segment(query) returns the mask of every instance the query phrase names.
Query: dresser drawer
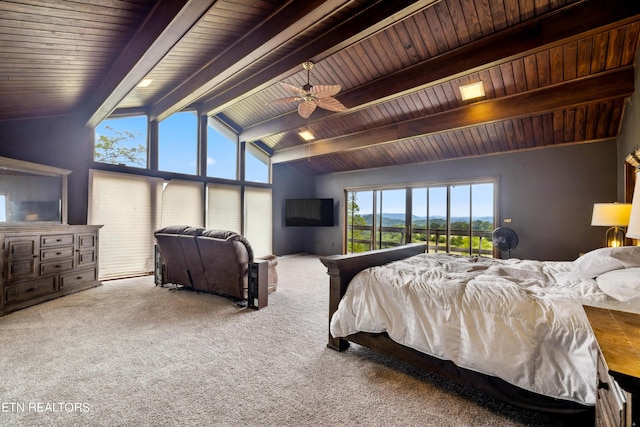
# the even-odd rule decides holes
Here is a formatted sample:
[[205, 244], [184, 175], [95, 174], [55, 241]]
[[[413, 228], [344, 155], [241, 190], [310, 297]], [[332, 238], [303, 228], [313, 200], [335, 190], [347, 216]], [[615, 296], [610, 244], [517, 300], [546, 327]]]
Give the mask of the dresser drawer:
[[78, 253], [77, 265], [79, 268], [82, 267], [91, 265], [96, 263], [96, 251], [94, 250], [83, 250]]
[[74, 250], [73, 246], [65, 246], [63, 247], [45, 249], [41, 250], [41, 261], [49, 261], [64, 258], [73, 258]]
[[91, 268], [68, 273], [60, 276], [60, 290], [65, 293], [75, 291], [73, 290], [84, 288], [88, 285], [92, 283], [97, 281], [97, 268]]
[[50, 246], [69, 245], [74, 245], [74, 234], [69, 234], [41, 235], [41, 246], [44, 247]]
[[97, 235], [94, 233], [84, 233], [77, 235], [77, 245], [79, 250], [83, 250], [93, 248], [97, 247], [96, 246]]
[[51, 277], [49, 278], [41, 279], [5, 287], [5, 304], [8, 305], [15, 304], [32, 299], [51, 294], [57, 292], [56, 281], [56, 277]]
[[6, 276], [7, 281], [10, 281], [35, 277], [38, 275], [38, 271], [39, 259], [32, 257], [26, 258], [10, 259], [7, 261]]
[[49, 263], [44, 263], [40, 264], [40, 275], [46, 275], [54, 273], [58, 273], [66, 271], [73, 269], [73, 259], [64, 259]]
[[622, 426], [626, 416], [626, 400], [625, 395], [613, 378], [609, 375], [607, 366], [601, 353], [598, 354], [597, 375], [597, 394], [596, 411], [598, 415], [596, 421], [596, 426]]
[[37, 244], [38, 240], [37, 236], [13, 236], [5, 238], [5, 246], [8, 251], [8, 255], [10, 258], [29, 257], [36, 255], [38, 246]]

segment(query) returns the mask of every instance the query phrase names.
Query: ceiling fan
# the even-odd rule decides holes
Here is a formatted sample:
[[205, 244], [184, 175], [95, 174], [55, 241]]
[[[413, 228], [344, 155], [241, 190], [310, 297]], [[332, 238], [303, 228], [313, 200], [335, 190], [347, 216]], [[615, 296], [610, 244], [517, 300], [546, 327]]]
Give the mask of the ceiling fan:
[[283, 82], [279, 82], [283, 87], [296, 94], [296, 96], [270, 101], [269, 104], [274, 104], [294, 102], [301, 102], [298, 106], [298, 112], [301, 117], [308, 118], [317, 107], [336, 112], [343, 111], [347, 109], [342, 103], [333, 97], [341, 90], [341, 86], [336, 84], [334, 85], [311, 85], [309, 82], [310, 71], [314, 65], [310, 60], [302, 64], [303, 68], [307, 71], [307, 84], [301, 87], [296, 86]]

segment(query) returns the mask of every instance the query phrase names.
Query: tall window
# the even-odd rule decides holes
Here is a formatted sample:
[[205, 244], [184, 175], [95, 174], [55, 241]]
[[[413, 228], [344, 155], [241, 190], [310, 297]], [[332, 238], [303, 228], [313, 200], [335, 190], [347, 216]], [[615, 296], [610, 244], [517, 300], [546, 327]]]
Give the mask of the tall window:
[[392, 190], [378, 190], [376, 196], [377, 207], [376, 218], [376, 233], [375, 248], [379, 249], [401, 245], [408, 242], [405, 235], [406, 229], [406, 189], [394, 189]]
[[245, 180], [253, 182], [269, 183], [270, 176], [269, 163], [269, 157], [264, 153], [262, 151], [251, 145], [247, 145], [247, 148], [245, 158]]
[[163, 171], [173, 172], [196, 175], [198, 170], [197, 164], [198, 152], [198, 122], [196, 112], [177, 112], [159, 123], [158, 160], [158, 168]]
[[347, 192], [347, 218], [346, 223], [347, 229], [346, 233], [348, 237], [347, 242], [347, 253], [365, 252], [372, 249], [373, 241], [372, 225], [373, 221], [373, 191], [361, 191], [357, 192]]
[[245, 236], [250, 242], [256, 257], [271, 254], [272, 248], [272, 193], [270, 188], [261, 188], [247, 187], [245, 190], [245, 228], [244, 232]]
[[495, 227], [494, 197], [495, 191], [495, 187], [494, 183], [485, 183], [483, 184], [475, 184], [471, 186], [472, 194], [471, 213], [472, 227], [471, 225], [472, 247], [472, 253], [488, 254], [493, 251], [493, 245], [491, 237], [491, 233]]
[[93, 170], [90, 175], [90, 190], [88, 224], [101, 224], [99, 244], [100, 264], [99, 278], [104, 279], [140, 275], [153, 271], [154, 247], [153, 232], [158, 226], [158, 214], [160, 210], [162, 186], [162, 179], [134, 175]]
[[203, 184], [199, 182], [195, 182], [183, 180], [172, 180], [164, 184], [164, 188], [162, 194], [162, 206], [160, 227], [176, 225], [203, 226]]
[[355, 191], [347, 191], [347, 218], [346, 223], [347, 249], [349, 253], [394, 246], [411, 242], [428, 242], [428, 251], [473, 254], [492, 256], [491, 233], [495, 226], [495, 182], [475, 182], [428, 186], [418, 186], [405, 188]]
[[147, 120], [146, 116], [136, 116], [132, 117], [125, 117], [106, 119], [97, 126], [95, 130], [94, 160], [98, 162], [124, 165], [143, 168], [147, 167]]
[[233, 231], [240, 233], [242, 232], [241, 197], [241, 186], [235, 185], [208, 184], [207, 189], [207, 206], [208, 204], [206, 223], [206, 227], [211, 228]]
[[207, 135], [207, 166], [206, 175], [210, 177], [222, 178], [234, 180], [237, 179], [237, 158], [238, 151], [237, 136], [228, 128], [212, 118], [208, 118]]

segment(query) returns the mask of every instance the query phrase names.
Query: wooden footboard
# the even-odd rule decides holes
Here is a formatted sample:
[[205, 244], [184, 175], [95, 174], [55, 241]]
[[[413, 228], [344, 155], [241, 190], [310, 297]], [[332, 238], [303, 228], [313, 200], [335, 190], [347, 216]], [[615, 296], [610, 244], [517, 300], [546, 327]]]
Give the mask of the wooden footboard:
[[[393, 248], [376, 250], [362, 253], [321, 257], [320, 261], [327, 267], [330, 278], [329, 317], [329, 322], [333, 315], [352, 278], [360, 271], [370, 267], [382, 265], [394, 261], [410, 257], [425, 252], [426, 248], [426, 244], [416, 243]], [[348, 348], [349, 344], [346, 340], [339, 338], [333, 338], [329, 332], [328, 347], [340, 351]]]

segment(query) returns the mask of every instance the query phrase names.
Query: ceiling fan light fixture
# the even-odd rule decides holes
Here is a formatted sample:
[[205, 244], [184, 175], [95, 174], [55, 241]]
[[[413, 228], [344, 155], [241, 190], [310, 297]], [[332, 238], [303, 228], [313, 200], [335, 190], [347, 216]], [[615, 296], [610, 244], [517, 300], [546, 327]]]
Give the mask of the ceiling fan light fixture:
[[273, 100], [266, 104], [277, 104], [293, 102], [299, 102], [297, 110], [300, 116], [305, 119], [309, 117], [317, 107], [331, 111], [340, 112], [348, 109], [339, 101], [334, 96], [341, 90], [341, 86], [337, 84], [325, 85], [327, 84], [315, 85], [310, 84], [310, 70], [315, 66], [310, 60], [301, 65], [307, 72], [307, 81], [305, 85], [299, 87], [285, 82], [279, 82], [287, 91], [294, 92], [295, 96]]
[[309, 131], [306, 130], [298, 133], [300, 137], [306, 141], [310, 141], [315, 139], [315, 136]]
[[482, 81], [472, 83], [465, 85], [461, 85], [459, 88], [463, 102], [464, 101], [485, 97], [485, 93]]

